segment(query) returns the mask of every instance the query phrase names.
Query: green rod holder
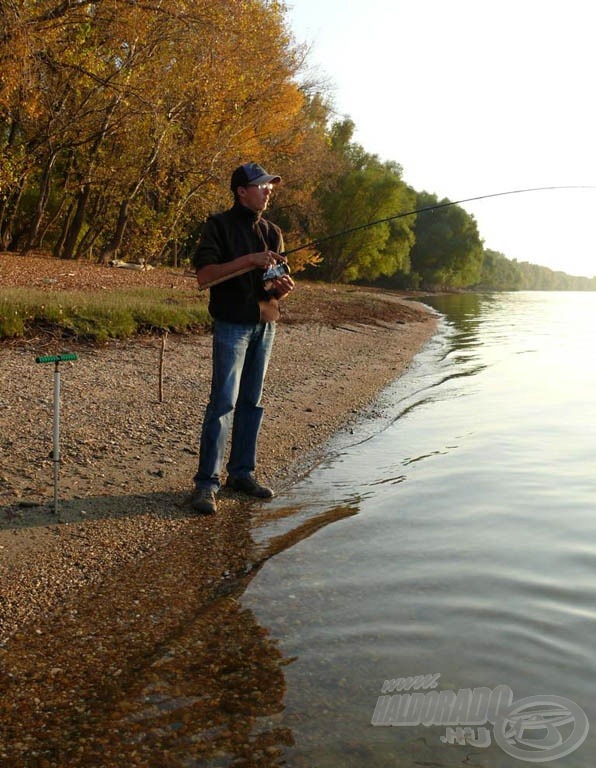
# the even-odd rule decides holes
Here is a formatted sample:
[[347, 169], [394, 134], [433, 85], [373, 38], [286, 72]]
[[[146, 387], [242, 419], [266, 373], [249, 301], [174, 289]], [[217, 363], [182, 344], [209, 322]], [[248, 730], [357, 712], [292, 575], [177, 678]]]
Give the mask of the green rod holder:
[[56, 363], [68, 361], [74, 361], [78, 359], [77, 354], [73, 353], [67, 353], [65, 354], [49, 356], [40, 356], [36, 357], [35, 362], [38, 363]]
[[54, 504], [54, 513], [58, 515], [58, 490], [59, 476], [60, 454], [60, 377], [59, 362], [75, 361], [79, 358], [76, 353], [67, 353], [65, 354], [46, 356], [39, 356], [35, 358], [35, 362], [41, 364], [54, 363], [54, 412], [53, 435]]

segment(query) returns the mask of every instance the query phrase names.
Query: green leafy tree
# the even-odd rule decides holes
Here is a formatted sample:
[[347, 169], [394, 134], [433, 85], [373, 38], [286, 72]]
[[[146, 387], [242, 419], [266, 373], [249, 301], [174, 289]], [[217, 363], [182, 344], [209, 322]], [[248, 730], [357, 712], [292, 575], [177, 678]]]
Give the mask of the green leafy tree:
[[483, 246], [474, 217], [458, 205], [444, 205], [450, 202], [447, 198], [439, 202], [436, 196], [426, 192], [418, 193], [416, 209], [431, 208], [437, 205], [446, 206], [418, 214], [415, 226], [415, 242], [410, 255], [412, 271], [419, 275], [424, 285], [440, 287], [467, 287], [478, 283], [481, 274], [483, 255]]
[[[361, 279], [373, 280], [381, 275], [390, 275], [401, 269], [407, 269], [409, 251], [413, 242], [412, 222], [406, 218], [382, 222], [344, 235], [339, 233], [388, 218], [408, 209], [414, 203], [414, 195], [402, 179], [402, 169], [397, 163], [380, 161], [377, 156], [366, 153], [361, 146], [351, 141], [355, 126], [349, 119], [331, 126], [331, 146], [337, 157], [340, 170], [330, 186], [320, 194], [323, 226], [317, 236], [322, 239], [319, 249], [322, 260], [316, 275], [330, 281], [349, 282]], [[325, 242], [325, 236], [338, 234]]]

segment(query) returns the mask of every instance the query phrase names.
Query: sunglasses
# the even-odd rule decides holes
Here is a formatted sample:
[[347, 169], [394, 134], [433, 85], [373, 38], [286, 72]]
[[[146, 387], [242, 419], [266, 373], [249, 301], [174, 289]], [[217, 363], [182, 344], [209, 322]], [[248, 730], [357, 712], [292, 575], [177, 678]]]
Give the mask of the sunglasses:
[[250, 184], [246, 185], [249, 187], [253, 187], [257, 188], [261, 190], [267, 190], [271, 191], [275, 188], [273, 183], [261, 183], [259, 184]]

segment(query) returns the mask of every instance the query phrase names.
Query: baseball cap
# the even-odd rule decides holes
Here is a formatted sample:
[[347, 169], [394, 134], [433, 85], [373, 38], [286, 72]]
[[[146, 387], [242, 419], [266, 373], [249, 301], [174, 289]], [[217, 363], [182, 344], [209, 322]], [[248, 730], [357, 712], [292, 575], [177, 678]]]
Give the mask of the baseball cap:
[[234, 193], [239, 186], [247, 186], [250, 184], [273, 183], [277, 183], [281, 182], [281, 176], [268, 174], [261, 166], [254, 162], [250, 162], [236, 168], [231, 177], [230, 188]]

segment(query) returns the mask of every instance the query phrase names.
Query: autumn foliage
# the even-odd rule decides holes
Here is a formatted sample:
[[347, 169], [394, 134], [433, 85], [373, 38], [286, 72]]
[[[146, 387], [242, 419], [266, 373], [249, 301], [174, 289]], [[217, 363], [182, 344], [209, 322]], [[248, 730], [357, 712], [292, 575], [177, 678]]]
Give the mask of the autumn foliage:
[[370, 154], [352, 140], [355, 126], [348, 116], [337, 121], [325, 86], [307, 79], [307, 51], [290, 34], [285, 4], [279, 0], [0, 0], [0, 250], [28, 254], [41, 250], [61, 259], [83, 259], [106, 263], [114, 259], [176, 265], [188, 257], [206, 215], [230, 205], [228, 182], [232, 168], [254, 159], [284, 178], [283, 189], [270, 206], [271, 217], [282, 226], [294, 272], [306, 268], [308, 277], [343, 282], [388, 279], [390, 287], [526, 286], [527, 280], [505, 257], [487, 259], [474, 217], [457, 207], [436, 216], [409, 215], [423, 200], [437, 200], [436, 196], [416, 191], [403, 180], [401, 165]]
[[[290, 177], [295, 170], [326, 151], [324, 127], [314, 125], [310, 95], [297, 81], [303, 55], [285, 26], [283, 4], [261, 0], [163, 0], [159, 3], [93, 2], [0, 0], [0, 249], [28, 251], [45, 247], [61, 258], [89, 257], [104, 262], [117, 255], [161, 261], [172, 259], [192, 228], [210, 211], [229, 203], [227, 187], [231, 167], [253, 158]], [[324, 108], [319, 117], [325, 123], [328, 115]], [[324, 161], [313, 167], [326, 170]], [[311, 170], [310, 184], [317, 184]]]

